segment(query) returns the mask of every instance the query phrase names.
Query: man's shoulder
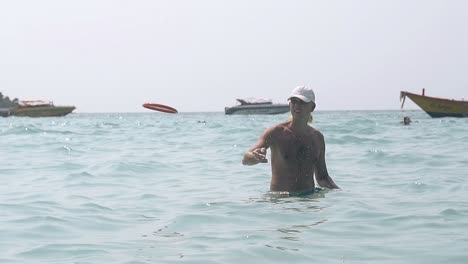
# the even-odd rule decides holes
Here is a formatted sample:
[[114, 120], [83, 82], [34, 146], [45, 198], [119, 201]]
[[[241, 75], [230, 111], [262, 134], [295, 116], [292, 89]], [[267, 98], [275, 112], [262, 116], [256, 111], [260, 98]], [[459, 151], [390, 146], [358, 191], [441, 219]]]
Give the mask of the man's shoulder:
[[276, 134], [282, 133], [283, 132], [287, 130], [289, 130], [289, 125], [288, 127], [289, 121], [281, 123], [280, 123], [266, 129], [265, 134], [271, 135]]
[[317, 137], [323, 138], [324, 137], [321, 131], [311, 126], [309, 126], [309, 131], [310, 135]]
[[272, 127], [273, 130], [276, 131], [280, 131], [278, 132], [282, 131], [289, 130], [289, 126], [291, 121], [285, 121], [287, 122], [280, 123]]

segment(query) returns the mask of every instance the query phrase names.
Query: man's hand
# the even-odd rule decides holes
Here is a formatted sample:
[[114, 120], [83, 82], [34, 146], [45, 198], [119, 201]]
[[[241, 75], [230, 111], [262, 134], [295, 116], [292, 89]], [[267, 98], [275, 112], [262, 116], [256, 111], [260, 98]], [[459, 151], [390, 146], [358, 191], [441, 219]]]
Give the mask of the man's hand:
[[267, 152], [266, 148], [256, 148], [258, 149], [254, 149], [252, 152], [256, 160], [260, 163], [266, 163], [268, 162], [268, 158], [267, 160], [266, 157]]
[[246, 152], [242, 161], [242, 164], [247, 165], [254, 165], [260, 163], [266, 163], [269, 161], [266, 159], [267, 149], [263, 147], [262, 148], [258, 148], [254, 149], [251, 151]]

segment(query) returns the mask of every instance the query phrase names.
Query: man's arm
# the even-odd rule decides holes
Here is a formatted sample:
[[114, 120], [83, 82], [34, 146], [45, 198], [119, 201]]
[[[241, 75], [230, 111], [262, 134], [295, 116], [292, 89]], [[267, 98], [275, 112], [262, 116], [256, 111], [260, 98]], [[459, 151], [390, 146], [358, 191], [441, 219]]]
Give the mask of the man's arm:
[[266, 129], [262, 134], [258, 140], [244, 155], [242, 162], [242, 164], [247, 165], [255, 165], [259, 163], [267, 163], [268, 161], [266, 157], [268, 146], [269, 148], [269, 143], [271, 135], [271, 129]]
[[315, 174], [315, 178], [318, 184], [322, 187], [328, 188], [331, 189], [340, 189], [329, 175], [328, 172], [326, 165], [325, 158], [325, 144], [323, 135], [321, 133], [319, 134], [320, 138], [320, 152], [318, 161], [316, 165]]

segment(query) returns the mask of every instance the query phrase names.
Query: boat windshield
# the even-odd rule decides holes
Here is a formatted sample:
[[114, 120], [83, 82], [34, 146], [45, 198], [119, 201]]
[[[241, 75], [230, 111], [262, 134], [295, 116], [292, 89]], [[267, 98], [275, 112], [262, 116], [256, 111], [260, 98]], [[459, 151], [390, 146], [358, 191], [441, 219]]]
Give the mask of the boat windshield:
[[19, 106], [23, 107], [32, 106], [50, 106], [54, 104], [50, 101], [42, 100], [23, 100], [18, 102]]
[[270, 99], [252, 98], [245, 98], [241, 99], [237, 99], [238, 102], [242, 104], [241, 105], [258, 104], [272, 104], [272, 100]]

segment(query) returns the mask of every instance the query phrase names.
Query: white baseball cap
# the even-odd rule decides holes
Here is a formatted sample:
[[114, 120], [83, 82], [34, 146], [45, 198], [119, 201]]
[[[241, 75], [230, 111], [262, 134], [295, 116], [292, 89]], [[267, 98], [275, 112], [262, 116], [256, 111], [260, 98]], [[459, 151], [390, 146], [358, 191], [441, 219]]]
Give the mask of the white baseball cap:
[[305, 86], [299, 86], [295, 88], [294, 88], [291, 93], [288, 99], [289, 100], [294, 97], [298, 98], [307, 103], [312, 102], [315, 104], [315, 95], [312, 89]]

